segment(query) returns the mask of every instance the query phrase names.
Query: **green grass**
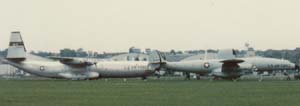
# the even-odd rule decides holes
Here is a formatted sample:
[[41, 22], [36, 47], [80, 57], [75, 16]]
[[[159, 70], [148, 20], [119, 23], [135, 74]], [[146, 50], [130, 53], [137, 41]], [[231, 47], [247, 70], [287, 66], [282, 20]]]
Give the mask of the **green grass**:
[[184, 81], [179, 79], [171, 80], [153, 80], [143, 81], [135, 79], [128, 79], [126, 83], [119, 79], [111, 79], [107, 81], [103, 80], [93, 81], [76, 81], [54, 80], [0, 80], [0, 106], [300, 106], [300, 81], [266, 81], [262, 82], [252, 81], [241, 81], [237, 82], [225, 81], [214, 81], [212, 82], [207, 80], [199, 81], [194, 80], [188, 81]]

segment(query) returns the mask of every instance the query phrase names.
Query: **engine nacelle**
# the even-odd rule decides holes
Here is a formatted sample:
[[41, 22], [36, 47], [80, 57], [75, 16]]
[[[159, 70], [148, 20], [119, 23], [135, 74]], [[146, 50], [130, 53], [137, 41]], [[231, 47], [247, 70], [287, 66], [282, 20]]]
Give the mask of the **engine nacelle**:
[[94, 79], [99, 78], [100, 74], [99, 76], [99, 73], [95, 72], [88, 72], [77, 74], [68, 72], [66, 73], [59, 73], [59, 75], [67, 79], [78, 80], [79, 80]]
[[241, 76], [241, 73], [239, 72], [233, 72], [235, 71], [229, 72], [224, 72], [223, 73], [222, 68], [220, 68], [213, 70], [213, 72], [211, 74], [211, 75], [216, 77], [217, 78], [229, 79], [233, 79], [237, 78]]

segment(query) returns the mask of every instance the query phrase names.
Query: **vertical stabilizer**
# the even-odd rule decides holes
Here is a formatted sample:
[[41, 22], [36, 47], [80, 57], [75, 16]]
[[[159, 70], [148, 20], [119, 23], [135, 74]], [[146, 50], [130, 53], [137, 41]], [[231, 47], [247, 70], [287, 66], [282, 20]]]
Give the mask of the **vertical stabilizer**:
[[236, 51], [233, 49], [221, 49], [223, 50], [219, 50], [219, 52], [217, 54], [218, 58], [221, 59], [232, 59], [236, 58]]
[[26, 49], [20, 33], [19, 31], [14, 31], [16, 32], [11, 32], [10, 42], [9, 43], [9, 47], [7, 53], [7, 57], [6, 57], [7, 59], [20, 60], [25, 60], [26, 58]]

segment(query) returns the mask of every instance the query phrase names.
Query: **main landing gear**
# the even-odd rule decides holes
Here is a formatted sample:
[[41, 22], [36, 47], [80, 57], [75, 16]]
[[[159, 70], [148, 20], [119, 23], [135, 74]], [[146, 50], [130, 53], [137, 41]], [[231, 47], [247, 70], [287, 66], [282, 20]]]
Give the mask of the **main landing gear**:
[[185, 80], [190, 80], [190, 76], [191, 77], [189, 72], [185, 72], [186, 78], [185, 76]]
[[197, 80], [201, 80], [201, 75], [200, 74], [196, 74], [196, 78]]
[[142, 79], [143, 81], [147, 81], [147, 77], [145, 76], [143, 76]]

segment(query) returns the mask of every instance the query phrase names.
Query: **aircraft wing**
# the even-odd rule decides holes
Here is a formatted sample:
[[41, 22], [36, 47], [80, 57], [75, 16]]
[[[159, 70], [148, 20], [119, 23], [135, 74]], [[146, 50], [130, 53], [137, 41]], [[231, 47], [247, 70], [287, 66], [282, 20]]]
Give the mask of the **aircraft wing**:
[[49, 57], [49, 58], [54, 60], [58, 60], [62, 63], [66, 65], [72, 66], [75, 67], [83, 67], [90, 66], [96, 64], [96, 62], [92, 62], [85, 60], [73, 58], [67, 57]]
[[244, 60], [238, 59], [229, 59], [225, 60], [219, 61], [225, 64], [228, 63], [240, 63], [244, 62]]

